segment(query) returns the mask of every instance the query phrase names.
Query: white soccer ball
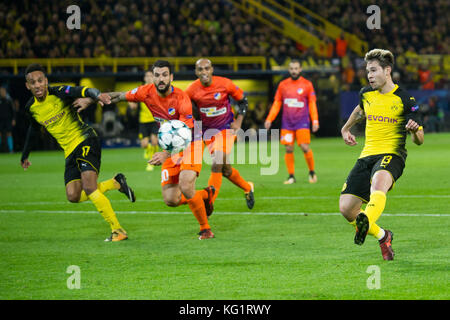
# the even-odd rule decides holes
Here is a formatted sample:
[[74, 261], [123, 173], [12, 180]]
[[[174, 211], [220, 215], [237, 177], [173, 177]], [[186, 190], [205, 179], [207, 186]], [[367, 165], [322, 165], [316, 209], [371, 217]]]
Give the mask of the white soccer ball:
[[168, 151], [172, 153], [176, 153], [180, 152], [186, 148], [190, 143], [192, 138], [191, 129], [183, 122], [179, 120], [170, 120], [161, 124], [158, 134], [158, 141], [161, 148]]

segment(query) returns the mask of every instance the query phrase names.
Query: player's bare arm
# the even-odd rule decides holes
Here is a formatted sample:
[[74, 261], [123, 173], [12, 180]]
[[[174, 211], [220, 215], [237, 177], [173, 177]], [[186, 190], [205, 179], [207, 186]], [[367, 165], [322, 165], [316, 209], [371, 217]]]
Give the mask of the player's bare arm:
[[357, 144], [355, 137], [352, 133], [351, 135], [350, 129], [356, 124], [364, 120], [365, 118], [365, 114], [363, 109], [358, 105], [353, 111], [349, 118], [341, 130], [341, 133], [345, 143], [348, 145], [353, 146]]
[[107, 105], [111, 103], [111, 99], [109, 95], [106, 93], [100, 93], [97, 97], [96, 99], [90, 97], [80, 98], [76, 99], [73, 103], [72, 105], [76, 108], [78, 113], [89, 107], [92, 104], [97, 101], [103, 106], [103, 105]]
[[418, 145], [419, 145], [423, 144], [424, 140], [424, 132], [423, 130], [418, 123], [411, 119], [409, 119], [405, 127], [407, 131], [411, 133], [411, 137], [413, 142]]
[[116, 103], [122, 101], [126, 101], [126, 92], [110, 92], [106, 93], [108, 94], [111, 100], [111, 103]]

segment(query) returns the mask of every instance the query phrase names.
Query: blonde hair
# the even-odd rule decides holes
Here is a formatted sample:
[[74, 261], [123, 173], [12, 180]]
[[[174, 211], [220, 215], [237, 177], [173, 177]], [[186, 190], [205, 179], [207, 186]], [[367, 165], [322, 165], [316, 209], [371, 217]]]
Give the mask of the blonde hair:
[[393, 70], [394, 62], [394, 55], [389, 50], [381, 49], [373, 49], [366, 53], [364, 60], [367, 62], [373, 60], [377, 60], [383, 69], [388, 66], [392, 68]]

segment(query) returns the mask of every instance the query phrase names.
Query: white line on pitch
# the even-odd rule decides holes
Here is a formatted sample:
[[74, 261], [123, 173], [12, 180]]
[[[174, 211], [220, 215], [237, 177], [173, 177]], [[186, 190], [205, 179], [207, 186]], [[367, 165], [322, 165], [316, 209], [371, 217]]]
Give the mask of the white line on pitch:
[[[263, 197], [257, 197], [256, 200], [290, 200], [313, 199], [339, 199], [339, 195], [335, 196], [285, 196]], [[61, 205], [68, 204], [68, 201], [29, 201], [27, 202], [8, 202], [2, 204], [5, 205], [14, 206], [17, 205]], [[393, 195], [388, 198], [450, 198], [450, 195]], [[161, 199], [137, 199], [137, 202], [159, 202], [163, 203], [162, 197]], [[216, 201], [228, 201], [241, 200], [244, 198], [217, 198]], [[118, 202], [120, 203], [125, 202], [129, 202], [129, 200], [122, 199], [124, 200], [112, 200], [112, 202]], [[81, 204], [91, 204], [91, 201], [86, 201]]]
[[[294, 212], [251, 212], [247, 211], [243, 212], [222, 212], [214, 212], [215, 215], [250, 215], [273, 216], [309, 216], [307, 215], [316, 216], [340, 216], [340, 213], [316, 213]], [[98, 214], [98, 211], [88, 210], [90, 211], [58, 210], [0, 210], [0, 213], [58, 213], [65, 214], [63, 213], [76, 214]], [[163, 211], [116, 211], [116, 213], [121, 214], [143, 214], [166, 215], [188, 215], [192, 214], [191, 212]], [[393, 214], [387, 213], [383, 213], [383, 216], [390, 216], [395, 217], [399, 216], [408, 217], [450, 217], [450, 213], [433, 214], [419, 213], [397, 213]]]

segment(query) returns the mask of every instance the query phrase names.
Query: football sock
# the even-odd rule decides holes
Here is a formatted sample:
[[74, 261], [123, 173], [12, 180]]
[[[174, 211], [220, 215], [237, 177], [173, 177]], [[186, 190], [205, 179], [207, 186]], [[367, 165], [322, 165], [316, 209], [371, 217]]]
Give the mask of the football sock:
[[313, 153], [311, 149], [309, 149], [308, 152], [304, 153], [304, 157], [306, 162], [309, 169], [309, 171], [314, 171], [315, 164], [314, 161]]
[[178, 205], [184, 205], [188, 203], [188, 199], [186, 199], [186, 198], [181, 192], [181, 199]]
[[121, 227], [118, 221], [115, 213], [108, 198], [101, 193], [99, 189], [97, 189], [89, 195], [88, 196], [88, 197], [93, 203], [97, 209], [101, 214], [105, 220], [105, 221], [109, 223], [112, 230], [118, 229], [121, 228]]
[[370, 226], [369, 227], [373, 224], [378, 220], [382, 213], [385, 207], [386, 201], [386, 195], [384, 192], [380, 191], [374, 191], [370, 196], [370, 200], [365, 209], [365, 213], [369, 220], [369, 222]]
[[379, 240], [383, 238], [385, 234], [385, 231], [375, 223], [372, 223], [368, 231], [368, 235], [369, 234], [373, 236]]
[[210, 229], [210, 227], [208, 223], [208, 220], [205, 207], [203, 200], [202, 191], [207, 192], [203, 190], [198, 190], [195, 194], [193, 198], [187, 200], [187, 202], [190, 208], [198, 222], [200, 226], [200, 231], [206, 229]]
[[232, 168], [232, 172], [230, 176], [228, 177], [227, 178], [234, 184], [244, 190], [244, 192], [248, 192], [251, 191], [251, 187], [249, 183], [242, 178], [239, 172], [239, 171], [234, 168]]
[[[189, 199], [187, 199], [181, 192], [181, 199], [178, 205], [178, 206], [181, 205], [187, 204]], [[208, 193], [204, 190], [199, 190], [195, 192], [198, 193], [200, 193], [202, 198], [204, 200], [208, 198]]]
[[289, 175], [294, 175], [295, 168], [295, 164], [294, 153], [285, 153], [285, 161]]
[[8, 136], [7, 139], [7, 141], [9, 152], [13, 152], [13, 138], [12, 136]]
[[[116, 190], [120, 189], [120, 185], [114, 178], [98, 183], [97, 185], [99, 191], [104, 194], [106, 192], [112, 190]], [[81, 192], [81, 193], [79, 202], [83, 202], [88, 200], [89, 199], [87, 195], [83, 189]]]
[[148, 159], [151, 159], [153, 156], [158, 150], [158, 146], [155, 146], [149, 143], [147, 147], [147, 151]]
[[356, 229], [356, 219], [350, 222], [348, 223], [351, 225]]
[[221, 187], [222, 182], [222, 178], [223, 176], [221, 172], [211, 172], [208, 182], [208, 185], [211, 186], [211, 185], [214, 186], [215, 190], [215, 192], [213, 198], [213, 202], [214, 202], [218, 195], [219, 191]]

